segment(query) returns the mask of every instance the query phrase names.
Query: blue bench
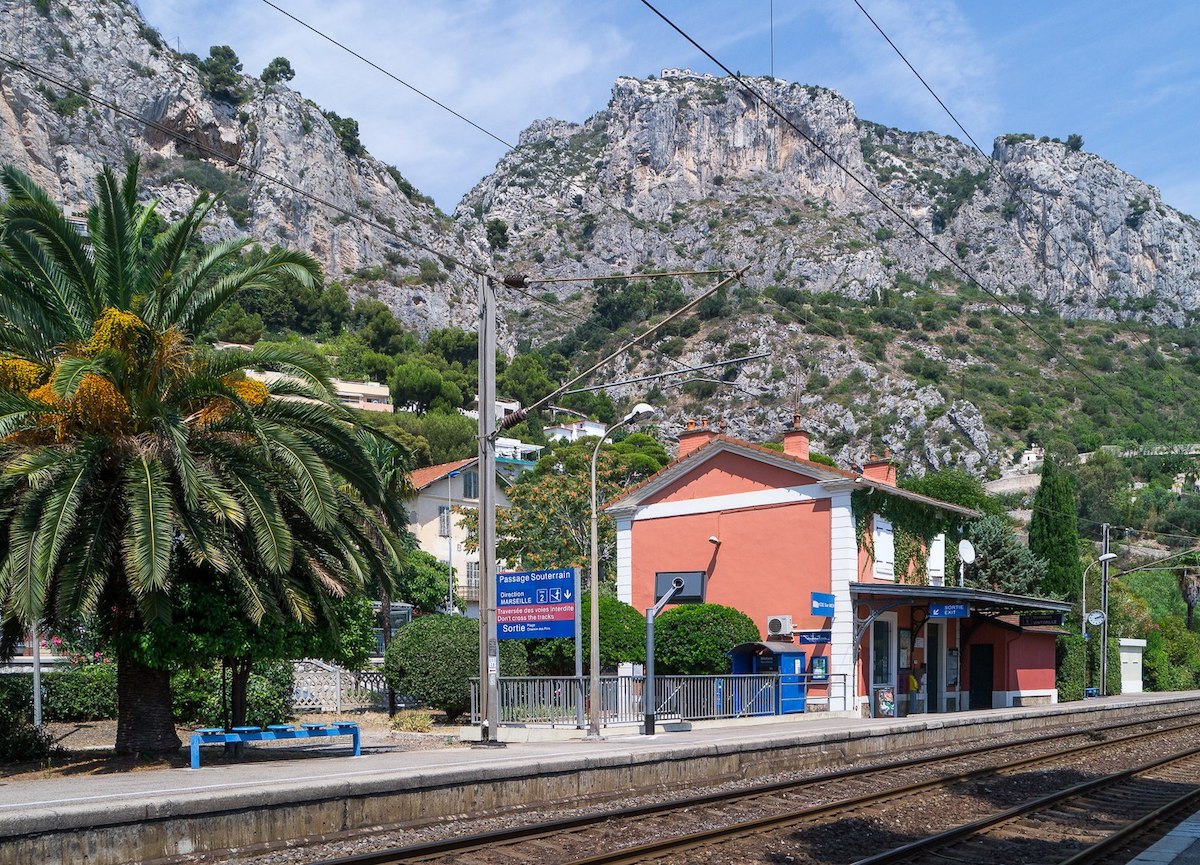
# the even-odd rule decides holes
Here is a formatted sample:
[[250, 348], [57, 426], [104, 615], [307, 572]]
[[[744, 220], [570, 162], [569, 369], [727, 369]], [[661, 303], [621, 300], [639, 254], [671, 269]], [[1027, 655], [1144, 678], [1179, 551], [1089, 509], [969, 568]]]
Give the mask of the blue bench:
[[353, 757], [361, 756], [359, 725], [352, 722], [336, 722], [331, 725], [316, 723], [304, 723], [298, 727], [288, 724], [269, 725], [265, 730], [255, 726], [234, 727], [231, 733], [219, 728], [202, 728], [195, 731], [190, 738], [191, 769], [200, 768], [200, 744], [208, 744], [317, 738], [350, 735], [353, 742]]

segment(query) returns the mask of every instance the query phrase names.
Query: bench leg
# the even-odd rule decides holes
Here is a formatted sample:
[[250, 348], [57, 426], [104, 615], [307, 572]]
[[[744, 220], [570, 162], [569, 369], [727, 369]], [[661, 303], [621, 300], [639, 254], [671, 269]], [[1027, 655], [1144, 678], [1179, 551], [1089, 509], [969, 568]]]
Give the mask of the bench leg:
[[360, 743], [360, 733], [357, 727], [353, 731], [353, 756], [357, 757], [361, 756]]
[[194, 770], [199, 768], [200, 762], [199, 737], [194, 735], [192, 735], [190, 743], [190, 754], [191, 758], [190, 763], [190, 767]]

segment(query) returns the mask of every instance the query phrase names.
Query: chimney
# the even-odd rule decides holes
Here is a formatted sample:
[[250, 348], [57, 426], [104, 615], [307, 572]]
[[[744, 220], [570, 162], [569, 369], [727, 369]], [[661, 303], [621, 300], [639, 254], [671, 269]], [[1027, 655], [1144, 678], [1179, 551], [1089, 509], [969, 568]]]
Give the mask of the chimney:
[[801, 427], [801, 418], [799, 414], [794, 414], [792, 426], [784, 431], [783, 440], [785, 454], [805, 460], [809, 460], [809, 432]]
[[879, 458], [875, 454], [871, 455], [868, 461], [863, 464], [862, 473], [864, 477], [874, 481], [893, 486], [897, 486], [895, 466], [891, 461], [889, 451], [885, 449], [883, 457]]
[[687, 429], [678, 436], [679, 447], [678, 458], [681, 458], [711, 441], [716, 437], [716, 433], [706, 427], [707, 418], [702, 418], [702, 426], [698, 429], [695, 420], [689, 419], [687, 423]]

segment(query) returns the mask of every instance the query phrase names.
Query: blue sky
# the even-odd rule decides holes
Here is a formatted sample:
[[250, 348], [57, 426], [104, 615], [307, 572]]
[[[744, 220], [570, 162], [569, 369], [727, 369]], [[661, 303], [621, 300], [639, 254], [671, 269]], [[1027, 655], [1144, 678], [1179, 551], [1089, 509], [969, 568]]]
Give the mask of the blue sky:
[[[860, 0], [986, 151], [999, 133], [1022, 132], [1061, 137], [1073, 132], [1083, 135], [1086, 148], [1160, 188], [1166, 203], [1200, 216], [1200, 54], [1193, 46], [1200, 29], [1200, 4], [1177, 0], [1141, 4], [1106, 0]], [[548, 117], [579, 121], [604, 107], [616, 76], [656, 74], [667, 65], [719, 72], [637, 0], [423, 1], [400, 0], [273, 0], [283, 7], [510, 142], [534, 119]], [[230, 44], [255, 75], [275, 56], [288, 56], [298, 73], [291, 85], [325, 108], [357, 119], [366, 147], [398, 168], [448, 212], [474, 183], [491, 171], [505, 148], [294, 23], [259, 0], [139, 0], [144, 14], [172, 44], [204, 56], [210, 44]], [[850, 0], [774, 0], [774, 72], [779, 78], [834, 88], [854, 103], [861, 117], [898, 128], [959, 134], [950, 121]], [[733, 69], [758, 75], [771, 72], [770, 0], [659, 0], [656, 5]]]

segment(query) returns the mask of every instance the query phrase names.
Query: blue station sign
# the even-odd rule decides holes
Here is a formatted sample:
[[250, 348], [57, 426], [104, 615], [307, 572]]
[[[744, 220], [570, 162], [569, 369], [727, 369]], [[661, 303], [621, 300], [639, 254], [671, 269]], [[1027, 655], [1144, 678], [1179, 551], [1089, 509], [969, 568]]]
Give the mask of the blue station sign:
[[831, 632], [828, 630], [812, 630], [808, 631], [798, 631], [799, 644], [815, 645], [831, 643]]
[[970, 609], [968, 603], [931, 603], [929, 606], [929, 618], [966, 618], [970, 616]]
[[498, 573], [496, 598], [497, 634], [498, 639], [557, 638], [573, 638], [577, 634], [579, 581], [577, 568], [535, 571]]
[[835, 602], [835, 594], [827, 593], [811, 592], [811, 612], [813, 616], [832, 618], [834, 616]]

